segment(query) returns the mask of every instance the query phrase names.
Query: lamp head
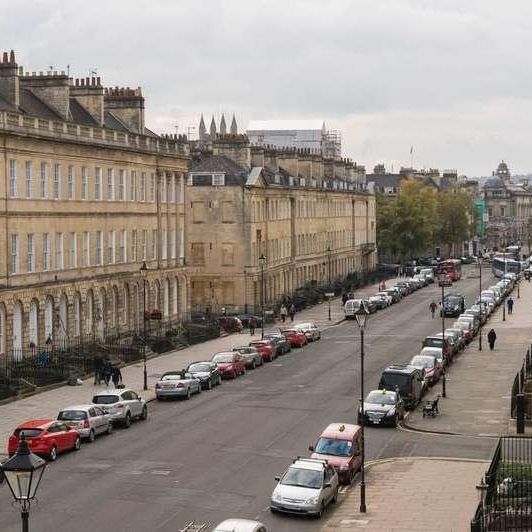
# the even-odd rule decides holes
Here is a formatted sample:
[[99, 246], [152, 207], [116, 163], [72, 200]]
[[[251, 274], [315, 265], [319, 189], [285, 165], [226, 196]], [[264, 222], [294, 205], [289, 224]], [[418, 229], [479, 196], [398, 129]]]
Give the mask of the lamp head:
[[358, 326], [361, 330], [365, 329], [367, 322], [368, 317], [369, 315], [369, 311], [364, 301], [363, 302], [361, 299], [359, 308], [354, 313], [356, 321]]

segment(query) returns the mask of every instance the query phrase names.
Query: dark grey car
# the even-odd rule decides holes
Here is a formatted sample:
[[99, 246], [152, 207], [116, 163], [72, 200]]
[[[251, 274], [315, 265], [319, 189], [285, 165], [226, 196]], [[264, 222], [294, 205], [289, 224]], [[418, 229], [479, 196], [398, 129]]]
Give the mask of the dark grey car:
[[279, 355], [281, 354], [285, 354], [291, 351], [291, 346], [288, 340], [280, 333], [270, 333], [264, 335], [264, 339], [270, 340], [273, 344], [277, 346], [277, 350]]
[[221, 384], [222, 378], [219, 370], [216, 364], [210, 361], [200, 361], [198, 362], [194, 362], [189, 365], [185, 371], [193, 375], [195, 378], [200, 380], [203, 389], [210, 389], [214, 386]]

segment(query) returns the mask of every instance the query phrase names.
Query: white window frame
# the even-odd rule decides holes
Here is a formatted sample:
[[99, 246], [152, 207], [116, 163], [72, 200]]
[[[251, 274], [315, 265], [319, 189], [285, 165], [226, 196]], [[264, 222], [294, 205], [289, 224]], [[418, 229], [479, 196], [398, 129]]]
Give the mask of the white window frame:
[[130, 201], [135, 202], [137, 198], [137, 176], [136, 171], [130, 171]]
[[63, 232], [58, 232], [55, 236], [55, 270], [63, 270], [64, 268], [63, 242]]
[[51, 267], [50, 260], [51, 259], [50, 252], [50, 242], [49, 233], [43, 233], [42, 248], [42, 259], [43, 271], [49, 271]]
[[48, 172], [48, 166], [46, 162], [41, 162], [40, 167], [40, 198], [42, 199], [46, 199], [47, 195]]
[[152, 229], [152, 259], [155, 260], [158, 258], [158, 244], [157, 239], [158, 241], [157, 229]]
[[67, 186], [67, 192], [68, 200], [71, 200], [75, 198], [75, 182], [74, 169], [73, 165], [69, 165], [68, 167]]
[[88, 171], [87, 167], [82, 166], [84, 167], [81, 167], [81, 200], [85, 200], [84, 201], [88, 200]]
[[19, 241], [17, 233], [11, 233], [11, 259], [10, 263], [11, 267], [11, 274], [19, 274]]
[[166, 260], [167, 259], [168, 243], [168, 232], [166, 229], [162, 229], [162, 251], [161, 256], [162, 254], [162, 260]]
[[141, 260], [146, 262], [147, 258], [147, 229], [143, 229], [142, 231], [141, 242]]
[[212, 174], [212, 186], [225, 186], [225, 174], [215, 173], [217, 174]]
[[141, 172], [140, 192], [140, 202], [145, 202], [146, 200], [146, 172]]
[[107, 258], [108, 264], [115, 264], [116, 260], [115, 245], [115, 232], [114, 230], [110, 230], [108, 235], [108, 239]]
[[103, 264], [103, 231], [100, 230], [96, 232], [96, 258], [95, 256], [97, 266], [102, 266]]
[[9, 195], [12, 199], [18, 197], [18, 161], [14, 159], [9, 159]]
[[53, 199], [58, 201], [61, 197], [61, 164], [55, 162], [54, 166], [53, 189]]
[[125, 201], [126, 199], [126, 171], [120, 168], [119, 173], [118, 198], [118, 201]]
[[30, 200], [33, 196], [33, 164], [31, 160], [27, 160], [25, 163], [25, 167], [26, 189], [26, 198]]
[[89, 267], [90, 265], [90, 232], [86, 231], [84, 233], [83, 231], [82, 244], [82, 267]]
[[112, 168], [108, 168], [107, 173], [107, 200], [110, 201], [114, 201], [115, 197], [114, 175], [114, 169]]
[[77, 246], [77, 232], [70, 232], [69, 237], [69, 258], [70, 262], [69, 265], [71, 269], [75, 269], [78, 267]]
[[132, 230], [131, 233], [130, 254], [130, 262], [137, 262], [137, 230]]
[[94, 189], [94, 200], [98, 201], [102, 199], [102, 168], [100, 167], [95, 167]]
[[119, 240], [119, 262], [123, 264], [127, 263], [127, 232], [124, 228], [120, 231]]
[[29, 274], [35, 272], [35, 239], [33, 233], [27, 233], [27, 270]]
[[150, 183], [150, 201], [151, 203], [155, 202], [156, 184], [155, 174], [153, 173], [151, 174]]
[[171, 258], [175, 260], [177, 253], [177, 232], [174, 228], [171, 232]]

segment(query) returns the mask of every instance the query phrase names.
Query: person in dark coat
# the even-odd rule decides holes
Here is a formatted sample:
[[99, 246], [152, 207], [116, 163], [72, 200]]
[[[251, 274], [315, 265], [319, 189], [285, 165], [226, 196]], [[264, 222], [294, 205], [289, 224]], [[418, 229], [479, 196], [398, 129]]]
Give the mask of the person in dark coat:
[[487, 337], [491, 352], [493, 349], [494, 351], [495, 342], [497, 337], [495, 332], [494, 329], [491, 329], [488, 333]]
[[248, 323], [249, 327], [250, 335], [254, 335], [255, 333], [255, 326], [256, 326], [255, 322], [255, 318], [253, 316], [249, 318], [249, 322]]
[[103, 361], [101, 355], [100, 356], [99, 354], [95, 356], [94, 361], [94, 385], [100, 384], [102, 379], [102, 377]]
[[296, 308], [294, 304], [292, 303], [290, 306], [289, 311], [289, 315], [292, 323], [294, 320], [294, 319], [296, 312]]
[[121, 372], [119, 368], [115, 366], [116, 367], [112, 367], [112, 380], [115, 387], [115, 388], [119, 387], [117, 386], [122, 383], [122, 376]]
[[103, 363], [103, 367], [102, 372], [103, 379], [106, 385], [107, 386], [108, 386], [112, 376], [112, 367], [109, 361], [107, 360], [106, 359]]
[[512, 314], [513, 312], [513, 308], [514, 302], [511, 296], [510, 296], [507, 301], [508, 314]]

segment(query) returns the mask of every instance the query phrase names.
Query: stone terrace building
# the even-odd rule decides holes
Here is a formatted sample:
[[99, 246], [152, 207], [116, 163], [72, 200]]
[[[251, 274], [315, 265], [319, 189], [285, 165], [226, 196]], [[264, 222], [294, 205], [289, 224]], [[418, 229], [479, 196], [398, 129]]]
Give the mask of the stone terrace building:
[[330, 259], [332, 279], [342, 278], [351, 272], [374, 271], [376, 263], [374, 194], [367, 193], [364, 168], [348, 160], [326, 159], [310, 150], [280, 149], [250, 145], [247, 135], [218, 135], [208, 147], [204, 146], [194, 154], [190, 172], [187, 202], [188, 215], [187, 240], [191, 279], [191, 302], [193, 307], [206, 306], [217, 312], [223, 307], [228, 311], [244, 312], [260, 306], [261, 274], [259, 255], [264, 254], [265, 301], [270, 305], [312, 281], [325, 286], [328, 276], [328, 264]]
[[[159, 310], [165, 318], [176, 317], [188, 311], [187, 282], [184, 266], [184, 210], [185, 177], [189, 161], [186, 137], [158, 137], [144, 126], [144, 99], [140, 89], [104, 88], [99, 78], [69, 79], [63, 72], [29, 73], [19, 67], [12, 53], [4, 53], [0, 65], [0, 198], [1, 202], [0, 253], [0, 353], [13, 353], [16, 358], [42, 344], [57, 345], [93, 335], [100, 337], [141, 329], [145, 286], [148, 311]], [[144, 260], [149, 268], [144, 281], [139, 270]]]

